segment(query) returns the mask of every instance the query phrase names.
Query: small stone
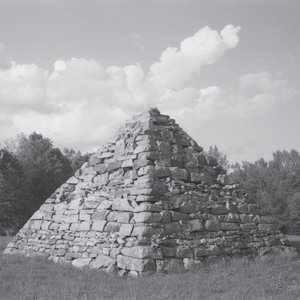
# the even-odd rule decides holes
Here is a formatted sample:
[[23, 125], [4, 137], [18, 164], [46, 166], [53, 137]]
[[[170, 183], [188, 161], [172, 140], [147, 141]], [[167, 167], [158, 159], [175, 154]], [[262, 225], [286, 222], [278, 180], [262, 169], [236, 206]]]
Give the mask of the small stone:
[[78, 178], [77, 178], [73, 176], [69, 178], [66, 182], [67, 184], [71, 184], [75, 185], [79, 182]]

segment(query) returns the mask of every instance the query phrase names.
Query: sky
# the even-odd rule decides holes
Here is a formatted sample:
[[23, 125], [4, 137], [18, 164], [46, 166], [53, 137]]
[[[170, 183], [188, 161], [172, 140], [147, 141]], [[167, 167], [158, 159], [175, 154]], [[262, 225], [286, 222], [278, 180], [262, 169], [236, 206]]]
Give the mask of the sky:
[[216, 145], [229, 158], [230, 162], [254, 161], [262, 157], [268, 160], [276, 150], [300, 150], [300, 70], [299, 66], [300, 54], [300, 1], [256, 0], [211, 0], [207, 1], [177, 0], [148, 1], [144, 0], [76, 0], [68, 1], [46, 0], [32, 1], [0, 0], [0, 144], [22, 132], [26, 134], [36, 131], [51, 139], [56, 147], [71, 148], [84, 152], [96, 150], [99, 146], [112, 139], [119, 126], [133, 115], [152, 107], [158, 107], [163, 114], [168, 114], [193, 138], [206, 149], [211, 145]]

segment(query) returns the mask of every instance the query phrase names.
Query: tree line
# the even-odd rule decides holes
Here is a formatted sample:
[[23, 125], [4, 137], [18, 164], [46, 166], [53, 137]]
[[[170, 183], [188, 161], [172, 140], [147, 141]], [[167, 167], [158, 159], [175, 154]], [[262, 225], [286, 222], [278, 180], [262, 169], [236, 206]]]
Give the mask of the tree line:
[[300, 235], [300, 157], [299, 152], [295, 150], [287, 151], [277, 151], [273, 153], [273, 157], [269, 162], [262, 158], [254, 162], [250, 162], [244, 161], [241, 163], [230, 164], [227, 159], [226, 155], [222, 154], [215, 145], [209, 149], [208, 154], [214, 156], [223, 167], [228, 170], [228, 174], [231, 181], [239, 184], [240, 188], [247, 192], [250, 198], [254, 200], [260, 206], [262, 211], [267, 214], [273, 216], [275, 222], [280, 230], [285, 233]]
[[[0, 148], [0, 234], [12, 234], [19, 230], [30, 217], [51, 194], [57, 188], [69, 178], [90, 157], [89, 153], [83, 155], [80, 151], [65, 148], [63, 151], [53, 146], [53, 142], [48, 138], [34, 132], [28, 136], [21, 134]], [[230, 164], [226, 156], [215, 146], [208, 149], [207, 154], [216, 158], [220, 165], [227, 169], [230, 180], [239, 184], [241, 189], [245, 190], [250, 197], [259, 204], [264, 212], [273, 216], [279, 228], [286, 233], [300, 234], [300, 154], [295, 150], [274, 152], [272, 160], [267, 161], [262, 158], [254, 162], [246, 162]]]
[[4, 146], [0, 147], [0, 235], [8, 234], [12, 234], [21, 228], [30, 217], [49, 196], [52, 192], [68, 179], [84, 162], [88, 160], [89, 154], [84, 155], [79, 151], [65, 148], [63, 152], [59, 149], [54, 147], [52, 141], [48, 138], [34, 132], [28, 136], [21, 134], [12, 140]]

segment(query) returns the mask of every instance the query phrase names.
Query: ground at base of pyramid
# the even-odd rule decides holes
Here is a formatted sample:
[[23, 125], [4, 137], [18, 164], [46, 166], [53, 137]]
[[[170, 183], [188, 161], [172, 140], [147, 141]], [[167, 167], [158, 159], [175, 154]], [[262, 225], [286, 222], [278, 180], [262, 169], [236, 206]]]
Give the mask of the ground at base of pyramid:
[[274, 251], [289, 252], [284, 236], [273, 228], [272, 218], [261, 214], [258, 206], [234, 184], [228, 184], [225, 170], [214, 159], [204, 154], [203, 149], [177, 125], [175, 121], [168, 116], [161, 114], [158, 109], [152, 108], [128, 121], [118, 132], [114, 142], [108, 143], [100, 149], [64, 184], [55, 191], [33, 215], [4, 250], [6, 254], [44, 255], [56, 262], [70, 263], [77, 267], [87, 266], [94, 269], [102, 269], [122, 275], [127, 274], [133, 276], [178, 270], [198, 269], [205, 263], [216, 260], [240, 256], [253, 256]]

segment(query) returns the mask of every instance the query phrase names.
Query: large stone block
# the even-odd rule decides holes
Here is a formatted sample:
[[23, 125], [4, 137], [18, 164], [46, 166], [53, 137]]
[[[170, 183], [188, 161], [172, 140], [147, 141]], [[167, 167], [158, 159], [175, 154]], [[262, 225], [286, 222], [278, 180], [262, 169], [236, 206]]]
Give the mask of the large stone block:
[[130, 190], [130, 194], [133, 195], [151, 195], [153, 191], [152, 188], [134, 188]]
[[163, 257], [160, 249], [151, 247], [152, 246], [135, 246], [131, 247], [124, 247], [121, 251], [121, 252], [124, 256], [128, 256], [130, 257], [143, 259], [146, 258], [160, 259]]
[[152, 259], [138, 259], [130, 257], [127, 257], [122, 255], [118, 255], [117, 258], [117, 266], [120, 268], [128, 270], [142, 272], [156, 270], [156, 265], [154, 260]]
[[163, 255], [163, 257], [174, 257], [176, 253], [176, 248], [175, 246], [171, 247], [165, 246], [161, 246], [161, 250]]
[[105, 227], [104, 231], [112, 233], [117, 232], [119, 232], [121, 226], [122, 225], [116, 222], [108, 222], [106, 226]]
[[130, 159], [128, 160], [123, 161], [121, 167], [124, 168], [129, 168], [133, 167], [133, 161]]
[[93, 221], [92, 228], [92, 230], [103, 232], [104, 230], [104, 228], [107, 223], [107, 221], [101, 220], [95, 220], [97, 221]]
[[119, 223], [129, 223], [133, 215], [133, 213], [131, 212], [116, 212], [115, 215], [115, 220]]
[[116, 264], [116, 261], [112, 258], [108, 256], [104, 255], [99, 255], [95, 258], [96, 259], [91, 262], [90, 267], [94, 269], [98, 269], [107, 268], [111, 266]]
[[191, 172], [190, 177], [192, 182], [200, 182], [205, 180], [205, 175], [203, 173], [197, 172]]
[[68, 184], [76, 185], [79, 181], [79, 179], [74, 176], [70, 177], [66, 182]]
[[212, 214], [217, 215], [227, 214], [228, 213], [228, 209], [224, 206], [216, 206], [212, 208], [211, 211]]
[[122, 211], [133, 211], [133, 207], [130, 204], [127, 199], [121, 198], [115, 198], [113, 201], [112, 208], [113, 210]]
[[47, 213], [40, 210], [39, 210], [37, 211], [32, 215], [31, 220], [40, 220], [44, 219], [44, 218], [46, 214]]
[[177, 233], [181, 231], [181, 225], [177, 222], [174, 222], [170, 223], [164, 224], [164, 233], [168, 235], [175, 233]]
[[196, 258], [198, 258], [209, 255], [209, 249], [207, 247], [199, 246], [198, 247], [194, 249], [194, 254]]
[[260, 218], [260, 222], [266, 224], [272, 224], [274, 222], [274, 218], [271, 216], [261, 216]]
[[188, 245], [181, 245], [177, 246], [176, 250], [175, 257], [180, 258], [184, 258], [188, 257], [189, 258], [193, 257], [193, 252], [192, 248]]
[[160, 178], [169, 177], [171, 174], [171, 172], [169, 168], [165, 167], [155, 167], [154, 174], [155, 177]]
[[120, 181], [118, 180], [122, 181], [123, 173], [124, 175], [124, 171], [123, 169], [119, 169], [117, 170], [112, 172], [109, 176], [109, 180], [112, 181]]
[[253, 217], [251, 215], [245, 214], [240, 214], [240, 217], [241, 223], [252, 223]]
[[91, 214], [84, 213], [86, 212], [84, 211], [80, 211], [79, 216], [79, 220], [84, 221], [90, 221], [91, 219]]
[[145, 212], [138, 212], [140, 213], [135, 213], [133, 219], [135, 223], [157, 223], [161, 221], [162, 217], [159, 213]]
[[172, 178], [182, 180], [187, 180], [187, 171], [184, 169], [183, 169], [176, 167], [171, 167], [170, 169]]
[[132, 232], [133, 228], [133, 224], [122, 224], [119, 231], [119, 235], [122, 236], [130, 236]]
[[255, 223], [247, 223], [245, 224], [240, 224], [241, 229], [244, 231], [248, 231], [252, 230], [257, 229], [257, 227]]
[[108, 200], [104, 200], [99, 204], [98, 209], [99, 210], [106, 210], [111, 208], [112, 206], [113, 201]]
[[31, 220], [29, 226], [29, 228], [37, 230], [40, 230], [41, 229], [42, 221], [43, 220]]
[[144, 142], [139, 142], [139, 143], [135, 149], [134, 148], [133, 154], [137, 154], [143, 152], [151, 151], [151, 145], [147, 142], [149, 141], [142, 141]]
[[51, 221], [43, 221], [41, 225], [41, 229], [44, 230], [48, 230], [51, 223]]
[[221, 225], [220, 230], [227, 231], [235, 231], [240, 230], [240, 226], [236, 223], [232, 223], [222, 222], [219, 224]]
[[225, 216], [224, 221], [227, 222], [239, 223], [241, 222], [239, 214], [231, 213], [229, 213], [229, 214]]
[[164, 231], [162, 227], [153, 227], [149, 225], [145, 225], [141, 224], [142, 225], [136, 224], [135, 223], [133, 230], [131, 234], [131, 236], [143, 236], [150, 237], [154, 235], [155, 234], [162, 234]]
[[195, 260], [191, 258], [184, 258], [183, 260], [184, 268], [190, 271], [198, 271], [202, 269], [204, 264], [199, 260]]
[[172, 221], [175, 222], [181, 220], [189, 220], [190, 218], [188, 214], [181, 213], [174, 211], [171, 212], [172, 216]]
[[215, 232], [220, 230], [221, 226], [219, 221], [217, 220], [207, 220], [205, 223], [205, 228], [209, 231]]
[[193, 219], [195, 220], [190, 220], [189, 219], [188, 224], [190, 231], [191, 232], [198, 231], [202, 230], [203, 226], [202, 228], [202, 222], [198, 219]]
[[107, 172], [107, 166], [106, 168], [105, 164], [96, 164], [98, 165], [94, 166], [94, 170], [99, 174], [102, 174]]
[[258, 229], [261, 231], [265, 231], [269, 232], [273, 230], [272, 224], [258, 224]]
[[163, 210], [159, 204], [155, 204], [146, 202], [144, 202], [134, 207], [134, 212], [159, 212]]
[[95, 211], [91, 216], [91, 219], [94, 220], [106, 220], [107, 218], [107, 216], [109, 212], [108, 210], [97, 210], [99, 211]]
[[107, 168], [108, 172], [112, 172], [111, 171], [119, 169], [121, 167], [122, 163], [121, 161], [114, 161], [116, 162], [111, 162], [107, 164]]
[[89, 231], [91, 228], [92, 222], [90, 221], [84, 221], [80, 223], [79, 228], [80, 231]]
[[73, 199], [68, 205], [68, 207], [70, 210], [75, 209], [73, 210], [78, 210], [80, 208], [84, 201], [83, 198], [75, 198], [77, 199]]
[[91, 258], [76, 258], [78, 259], [74, 259], [72, 262], [72, 264], [74, 267], [81, 268], [89, 265], [91, 261]]
[[108, 173], [105, 173], [98, 175], [94, 177], [93, 182], [100, 186], [105, 185], [108, 183], [108, 177], [109, 179]]
[[94, 209], [98, 207], [99, 206], [99, 202], [94, 200], [87, 199], [84, 203], [83, 205], [83, 209]]
[[50, 204], [44, 203], [40, 208], [39, 210], [47, 212], [53, 212], [54, 210], [54, 206], [55, 208], [56, 209], [57, 209], [57, 205], [53, 204]]
[[175, 259], [174, 258], [172, 259], [156, 260], [157, 271], [159, 272], [168, 273], [181, 273], [184, 269], [183, 259]]

